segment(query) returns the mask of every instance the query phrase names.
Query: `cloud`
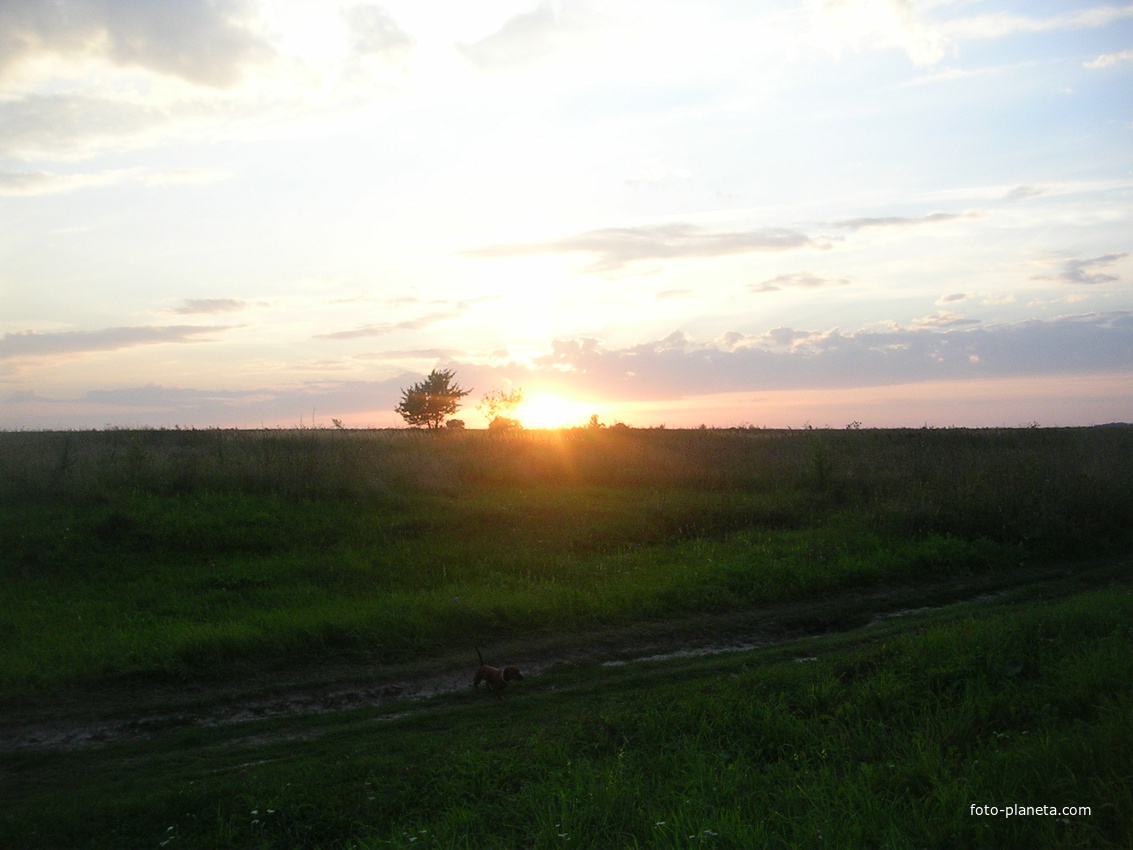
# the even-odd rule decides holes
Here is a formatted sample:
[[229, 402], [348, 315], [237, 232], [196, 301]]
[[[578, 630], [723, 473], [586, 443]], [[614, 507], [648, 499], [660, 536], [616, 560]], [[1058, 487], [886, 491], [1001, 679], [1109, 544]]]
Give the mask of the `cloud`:
[[0, 338], [0, 360], [28, 357], [39, 357], [126, 349], [145, 345], [202, 342], [200, 336], [227, 330], [233, 326], [199, 326], [180, 325], [176, 326], [143, 326], [121, 327], [98, 330], [42, 333], [34, 332], [8, 333]]
[[771, 227], [745, 231], [710, 232], [685, 222], [635, 227], [597, 229], [574, 236], [549, 241], [485, 247], [462, 252], [461, 256], [476, 258], [509, 258], [534, 255], [580, 253], [595, 254], [598, 260], [583, 270], [592, 273], [617, 272], [632, 264], [646, 261], [714, 258], [739, 254], [788, 251], [808, 248], [824, 250], [830, 247], [826, 240], [813, 238], [797, 230]]
[[934, 64], [945, 56], [945, 42], [938, 28], [924, 19], [909, 0], [823, 0], [820, 7], [824, 23], [834, 44], [856, 46], [862, 42], [901, 47], [915, 65], [921, 66]]
[[965, 213], [959, 214], [953, 213], [937, 212], [920, 217], [865, 217], [843, 220], [831, 223], [831, 226], [855, 231], [870, 228], [894, 228], [943, 223], [965, 218], [977, 217], [975, 213]]
[[231, 298], [208, 298], [204, 299], [187, 299], [179, 306], [171, 309], [170, 312], [177, 314], [208, 314], [236, 312], [246, 309], [249, 305], [243, 300]]
[[[465, 385], [490, 386], [506, 380], [525, 387], [536, 379], [543, 387], [595, 402], [661, 401], [727, 392], [881, 387], [924, 382], [1128, 373], [1133, 359], [1133, 311], [1084, 314], [1006, 324], [938, 328], [895, 327], [846, 333], [836, 329], [820, 331], [779, 327], [758, 336], [732, 332], [710, 342], [700, 342], [680, 330], [649, 343], [610, 349], [594, 338], [555, 340], [548, 352], [525, 365], [512, 361], [497, 366], [450, 360]], [[423, 377], [415, 372], [406, 372], [382, 381], [309, 381], [236, 390], [147, 385], [94, 389], [75, 399], [46, 398], [29, 388], [11, 393], [0, 410], [5, 427], [19, 426], [38, 415], [50, 419], [56, 427], [89, 427], [91, 421], [127, 425], [247, 426], [251, 423], [296, 424], [316, 410], [315, 419], [354, 415], [359, 424], [399, 424], [392, 413], [402, 389]], [[449, 352], [440, 349], [406, 353], [445, 359]], [[36, 413], [36, 407], [50, 407], [51, 413]]]
[[425, 349], [374, 352], [367, 352], [353, 355], [353, 359], [374, 361], [423, 360], [449, 360], [462, 354], [461, 350], [455, 349], [431, 348]]
[[914, 320], [911, 326], [914, 329], [940, 329], [979, 324], [980, 320], [965, 317], [959, 314], [950, 312], [941, 312]]
[[953, 293], [943, 296], [937, 300], [936, 304], [941, 305], [952, 303], [954, 303], [965, 300], [969, 297], [967, 293]]
[[574, 17], [556, 8], [555, 4], [543, 2], [533, 10], [513, 16], [496, 32], [472, 44], [457, 44], [456, 49], [472, 65], [481, 71], [501, 71], [521, 69], [544, 63], [560, 55], [586, 28]]
[[[209, 402], [220, 402], [226, 404], [248, 398], [248, 393], [237, 391], [213, 390], [202, 390], [190, 388], [169, 387], [152, 383], [142, 386], [88, 391], [81, 399], [85, 402], [112, 406], [169, 409], [184, 409], [194, 407]], [[262, 391], [256, 391], [255, 396], [263, 396]]]
[[657, 301], [661, 301], [673, 299], [695, 297], [695, 291], [690, 289], [672, 289], [668, 290], [663, 290], [655, 293], [653, 298]]
[[550, 352], [534, 361], [534, 368], [547, 381], [582, 397], [623, 400], [660, 400], [736, 391], [882, 386], [925, 381], [1103, 372], [1128, 372], [1133, 359], [1133, 311], [1076, 315], [990, 326], [951, 321], [949, 316], [912, 326], [850, 333], [779, 328], [759, 337], [732, 332], [711, 343], [699, 343], [683, 335], [620, 349], [604, 349], [599, 341], [587, 338], [555, 341]]
[[850, 285], [852, 281], [842, 278], [821, 277], [809, 272], [795, 272], [797, 273], [784, 274], [757, 284], [749, 285], [748, 289], [754, 293], [761, 293], [779, 291], [785, 288], [814, 289], [835, 286], [843, 286]]
[[0, 171], [0, 196], [35, 196], [62, 193], [115, 185], [135, 181], [144, 182], [146, 186], [158, 187], [209, 182], [227, 177], [226, 173], [202, 169], [182, 168], [155, 174], [147, 174], [143, 168], [107, 170], [95, 173], [60, 174], [48, 171]]
[[1041, 188], [1031, 186], [1021, 185], [1013, 188], [1003, 195], [1003, 199], [1012, 201], [1023, 200], [1039, 196], [1045, 194], [1045, 190]]
[[415, 45], [415, 39], [403, 30], [385, 8], [371, 4], [360, 4], [342, 11], [342, 15], [347, 25], [349, 41], [352, 53], [357, 57], [385, 56], [401, 53]]
[[139, 139], [150, 133], [167, 128], [177, 121], [191, 116], [197, 106], [182, 109], [174, 105], [158, 106], [113, 93], [94, 95], [69, 92], [65, 93], [36, 94], [0, 99], [0, 156], [15, 157], [31, 157], [44, 154], [60, 157], [79, 157], [87, 155], [91, 149], [128, 138]]
[[778, 327], [760, 335], [751, 335], [738, 332], [728, 332], [722, 335], [713, 342], [712, 346], [728, 352], [733, 352], [739, 349], [772, 349], [791, 348], [814, 337], [816, 333], [809, 331], [799, 331], [786, 327]]
[[229, 178], [231, 176], [230, 172], [188, 167], [182, 167], [144, 177], [145, 183], [150, 186], [159, 186], [209, 183]]
[[353, 329], [316, 335], [316, 339], [347, 340], [387, 335], [403, 331], [412, 331], [421, 330], [439, 322], [453, 318], [453, 313], [443, 312], [397, 322], [375, 323], [362, 325]]
[[1062, 262], [1058, 274], [1051, 276], [1038, 276], [1033, 279], [1040, 280], [1053, 280], [1064, 283], [1079, 285], [1097, 285], [1117, 282], [1121, 278], [1101, 271], [1108, 268], [1118, 261], [1127, 257], [1128, 253], [1114, 253], [1090, 259], [1067, 259]]
[[11, 393], [0, 415], [16, 410], [17, 419], [1, 422], [7, 428], [33, 415], [29, 409], [46, 406], [51, 408], [50, 419], [64, 427], [90, 427], [91, 420], [132, 427], [142, 425], [169, 426], [175, 424], [202, 427], [248, 427], [249, 423], [329, 425], [329, 418], [352, 414], [386, 413], [387, 422], [377, 424], [394, 424], [393, 409], [400, 398], [400, 389], [422, 379], [420, 374], [406, 372], [384, 381], [313, 381], [284, 385], [235, 390], [166, 386], [154, 383], [142, 385], [91, 390], [76, 398], [52, 398], [27, 390]]
[[34, 196], [69, 192], [87, 188], [107, 186], [129, 181], [137, 178], [139, 173], [138, 169], [116, 169], [93, 174], [79, 174], [63, 175], [45, 171], [0, 171], [0, 195], [15, 196]]
[[632, 187], [659, 186], [675, 180], [686, 180], [692, 177], [692, 173], [689, 169], [669, 167], [659, 160], [654, 159], [640, 165], [635, 172], [624, 180], [625, 185]]
[[1077, 10], [1043, 18], [1007, 13], [980, 15], [957, 19], [943, 24], [943, 31], [947, 37], [966, 39], [997, 39], [1021, 33], [1033, 33], [1060, 30], [1077, 30], [1104, 27], [1124, 18], [1133, 17], [1133, 5], [1119, 6], [1110, 5]]
[[118, 66], [139, 68], [158, 74], [175, 77], [198, 86], [225, 90], [239, 83], [249, 65], [269, 58], [273, 51], [252, 31], [253, 6], [244, 0], [165, 0], [161, 2], [106, 2], [102, 0], [70, 0], [66, 3], [53, 3], [40, 0], [6, 0], [0, 7], [0, 81], [16, 72], [20, 65], [48, 56], [81, 62], [97, 57]]
[[[498, 296], [484, 296], [457, 302], [444, 310], [437, 311], [417, 317], [400, 321], [367, 324], [348, 330], [316, 335], [316, 339], [346, 340], [387, 335], [399, 332], [421, 330], [443, 322], [461, 317], [477, 304], [486, 301], [498, 300]], [[418, 299], [413, 298], [409, 301], [416, 302]], [[405, 299], [394, 299], [400, 301]]]
[[1121, 63], [1133, 61], [1133, 49], [1128, 49], [1117, 53], [1101, 55], [1091, 62], [1085, 63], [1084, 67], [1091, 69], [1096, 69], [1108, 67]]

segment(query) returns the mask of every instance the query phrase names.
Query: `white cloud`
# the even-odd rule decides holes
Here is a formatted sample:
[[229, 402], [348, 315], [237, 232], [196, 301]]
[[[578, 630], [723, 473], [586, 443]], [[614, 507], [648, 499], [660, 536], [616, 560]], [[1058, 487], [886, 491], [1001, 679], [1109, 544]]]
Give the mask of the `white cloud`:
[[248, 307], [248, 303], [240, 299], [230, 298], [207, 298], [203, 299], [186, 299], [180, 306], [170, 309], [171, 313], [184, 315], [225, 313], [242, 311]]
[[976, 218], [978, 214], [970, 212], [960, 214], [940, 212], [936, 212], [916, 218], [892, 216], [888, 217], [863, 217], [832, 222], [831, 226], [855, 231], [870, 228], [882, 228], [903, 227], [944, 223], [967, 218]]
[[549, 2], [542, 2], [533, 10], [513, 16], [496, 32], [471, 44], [457, 44], [456, 48], [470, 64], [482, 71], [505, 71], [522, 69], [550, 61], [567, 51], [588, 28], [569, 10], [564, 10]]
[[867, 47], [898, 47], [904, 50], [914, 64], [921, 66], [935, 64], [945, 56], [945, 42], [937, 27], [920, 15], [911, 0], [822, 0], [820, 22], [826, 31], [828, 42], [836, 49], [845, 46], [857, 48], [863, 45]]
[[228, 178], [232, 175], [228, 172], [215, 170], [189, 167], [182, 167], [150, 175], [145, 178], [146, 185], [158, 186], [211, 183]]
[[138, 140], [153, 132], [169, 127], [178, 117], [179, 110], [122, 94], [87, 94], [78, 92], [33, 94], [0, 99], [0, 156], [23, 158], [46, 156], [57, 158], [79, 158], [106, 144], [119, 144], [125, 139]]
[[1085, 68], [1096, 69], [1110, 67], [1117, 64], [1133, 61], [1133, 48], [1116, 53], [1102, 55], [1091, 61], [1085, 64]]
[[962, 39], [996, 39], [1020, 33], [1031, 33], [1061, 30], [1076, 30], [1103, 27], [1125, 18], [1133, 17], [1133, 5], [1118, 6], [1104, 5], [1065, 13], [1048, 17], [1037, 17], [1008, 13], [988, 14], [956, 19], [942, 25], [945, 36]]
[[198, 86], [222, 89], [238, 84], [249, 65], [269, 59], [273, 53], [252, 27], [254, 7], [244, 0], [164, 0], [160, 2], [100, 2], [96, 0], [70, 0], [66, 3], [53, 3], [40, 0], [5, 0], [0, 9], [0, 82], [15, 75], [22, 66], [46, 57], [57, 57], [78, 64], [97, 58], [118, 66], [139, 68], [158, 74], [175, 77]]
[[76, 331], [41, 333], [34, 332], [8, 333], [0, 338], [0, 360], [28, 357], [42, 357], [104, 351], [112, 351], [157, 344], [201, 342], [200, 336], [227, 330], [233, 326], [138, 326], [120, 327], [89, 331]]
[[953, 328], [968, 325], [980, 324], [980, 320], [966, 317], [957, 313], [945, 311], [936, 313], [922, 318], [916, 319], [911, 323], [910, 328], [916, 330]]
[[851, 281], [844, 278], [823, 277], [809, 272], [797, 272], [782, 275], [748, 286], [749, 290], [755, 293], [761, 293], [779, 291], [785, 288], [810, 289], [850, 285]]
[[136, 169], [120, 169], [91, 174], [79, 174], [65, 175], [44, 171], [0, 171], [0, 195], [19, 196], [31, 196], [61, 193], [79, 190], [87, 188], [107, 186], [137, 179], [140, 172]]
[[403, 30], [385, 8], [372, 4], [360, 4], [343, 10], [342, 14], [348, 27], [350, 48], [354, 55], [362, 57], [397, 55], [414, 46], [416, 40]]
[[[485, 296], [457, 302], [447, 306], [443, 309], [405, 320], [364, 324], [348, 330], [320, 334], [315, 338], [335, 340], [348, 340], [378, 336], [383, 336], [400, 332], [419, 331], [460, 318], [476, 305], [482, 302], [496, 300], [498, 296]], [[403, 303], [406, 299], [394, 299], [395, 303]], [[407, 303], [417, 303], [417, 299], [409, 299]]]
[[936, 302], [937, 306], [952, 303], [956, 303], [965, 300], [969, 297], [966, 293], [953, 293], [940, 297]]
[[[988, 40], [1005, 38], [1016, 34], [1101, 28], [1133, 16], [1133, 5], [1104, 5], [1043, 17], [1005, 12], [943, 19], [923, 13], [913, 0], [822, 0], [820, 21], [828, 42], [836, 51], [844, 47], [859, 48], [897, 47], [905, 51], [914, 64], [921, 66], [935, 65], [950, 53], [955, 44], [967, 40]], [[986, 71], [957, 70], [948, 72], [935, 79], [968, 76]], [[1107, 57], [1101, 57], [1087, 67], [1104, 67]], [[1114, 61], [1125, 61], [1125, 54], [1114, 54]]]
[[93, 173], [61, 174], [48, 171], [0, 171], [0, 196], [32, 196], [62, 193], [139, 181], [149, 186], [158, 187], [212, 182], [227, 177], [227, 173], [204, 169], [183, 168], [152, 174], [140, 168], [107, 170]]
[[448, 361], [465, 353], [459, 349], [437, 348], [427, 349], [398, 350], [367, 352], [352, 355], [352, 359], [368, 361], [400, 361], [411, 360]]
[[596, 255], [597, 260], [583, 271], [602, 274], [621, 271], [629, 265], [646, 261], [720, 257], [751, 253], [778, 252], [802, 249], [829, 249], [829, 242], [823, 238], [813, 238], [798, 230], [775, 227], [769, 227], [743, 231], [711, 232], [691, 224], [678, 222], [669, 224], [600, 229], [549, 241], [485, 247], [462, 252], [461, 256], [473, 258], [507, 258], [533, 255], [583, 253]]

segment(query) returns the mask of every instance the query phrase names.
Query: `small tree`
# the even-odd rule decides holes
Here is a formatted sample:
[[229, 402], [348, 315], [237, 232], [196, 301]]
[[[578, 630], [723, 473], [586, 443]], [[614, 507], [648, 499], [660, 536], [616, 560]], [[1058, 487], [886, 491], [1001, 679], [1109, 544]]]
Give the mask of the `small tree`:
[[490, 433], [498, 434], [516, 431], [522, 429], [522, 423], [516, 419], [503, 416], [497, 416], [489, 422], [488, 428]]
[[511, 430], [521, 426], [518, 421], [507, 416], [524, 401], [524, 393], [522, 389], [505, 390], [496, 388], [490, 391], [483, 396], [480, 403], [477, 407], [488, 421], [490, 430]]
[[446, 417], [456, 412], [460, 406], [460, 400], [470, 392], [463, 389], [453, 382], [454, 370], [433, 370], [425, 379], [402, 391], [403, 398], [395, 410], [411, 427], [426, 427], [432, 430], [441, 428]]

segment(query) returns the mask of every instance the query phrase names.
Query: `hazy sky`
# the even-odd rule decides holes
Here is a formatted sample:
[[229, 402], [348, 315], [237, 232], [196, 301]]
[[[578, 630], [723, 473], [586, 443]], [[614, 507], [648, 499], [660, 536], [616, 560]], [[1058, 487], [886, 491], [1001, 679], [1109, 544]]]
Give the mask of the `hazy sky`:
[[2, 0], [0, 29], [0, 428], [136, 426], [397, 425], [398, 391], [436, 367], [456, 369], [471, 426], [484, 424], [472, 408], [487, 389], [521, 386], [530, 395], [574, 402], [561, 416], [645, 425], [1063, 425], [1133, 421], [1133, 4], [1069, 0], [604, 0], [346, 3], [280, 0]]

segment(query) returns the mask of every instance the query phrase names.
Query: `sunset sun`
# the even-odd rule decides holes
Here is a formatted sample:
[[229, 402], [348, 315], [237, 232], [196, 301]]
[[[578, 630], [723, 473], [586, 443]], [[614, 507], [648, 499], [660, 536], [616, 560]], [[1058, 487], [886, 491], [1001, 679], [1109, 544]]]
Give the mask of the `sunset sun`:
[[546, 394], [536, 394], [524, 400], [515, 412], [515, 416], [526, 428], [537, 429], [545, 429], [569, 427], [583, 424], [589, 416], [588, 410], [584, 404], [558, 396]]

